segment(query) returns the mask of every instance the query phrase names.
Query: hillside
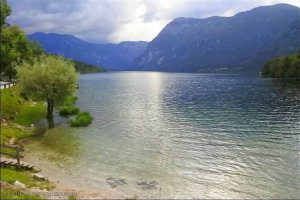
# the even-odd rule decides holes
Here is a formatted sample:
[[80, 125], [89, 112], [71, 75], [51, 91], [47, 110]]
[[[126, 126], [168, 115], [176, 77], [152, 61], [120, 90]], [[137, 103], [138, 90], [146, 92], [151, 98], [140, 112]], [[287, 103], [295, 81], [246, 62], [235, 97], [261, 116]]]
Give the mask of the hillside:
[[48, 53], [59, 55], [76, 60], [90, 64], [107, 68], [112, 69], [122, 70], [127, 69], [135, 58], [144, 52], [148, 43], [146, 42], [124, 42], [117, 44], [92, 44], [70, 35], [65, 35], [52, 33], [48, 34], [39, 32], [28, 36], [31, 40], [36, 40], [42, 44], [44, 49]]
[[97, 73], [104, 72], [107, 70], [104, 68], [89, 64], [74, 60], [71, 60], [74, 62], [74, 66], [77, 72], [82, 73], [80, 74], [89, 73]]
[[300, 29], [299, 25], [300, 21], [300, 8], [286, 4], [276, 4], [278, 5], [259, 7], [249, 11], [236, 14], [232, 17], [212, 17], [203, 19], [187, 18], [177, 18], [167, 25], [152, 42], [150, 42], [145, 52], [134, 61], [135, 70], [147, 70], [179, 72], [233, 72], [258, 73], [265, 62], [273, 57], [295, 53], [298, 49], [300, 45]]

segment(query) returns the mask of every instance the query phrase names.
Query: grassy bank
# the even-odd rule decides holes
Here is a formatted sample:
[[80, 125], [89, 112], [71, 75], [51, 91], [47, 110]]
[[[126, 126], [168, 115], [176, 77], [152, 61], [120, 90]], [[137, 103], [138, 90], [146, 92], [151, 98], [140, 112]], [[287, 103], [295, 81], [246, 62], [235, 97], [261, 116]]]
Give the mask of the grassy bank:
[[35, 130], [32, 125], [43, 118], [46, 114], [46, 106], [41, 102], [32, 102], [34, 101], [24, 99], [21, 95], [18, 86], [12, 88], [1, 90], [1, 121], [2, 119], [1, 128], [1, 144], [7, 143], [12, 139], [10, 138], [15, 138], [15, 144], [20, 139], [28, 137], [35, 135]]
[[46, 107], [43, 102], [36, 102], [29, 100], [24, 99], [21, 95], [20, 90], [18, 86], [17, 86], [7, 89], [1, 90], [1, 118], [7, 120], [12, 120], [17, 123], [23, 126], [29, 126], [44, 117], [46, 113]]
[[[36, 102], [23, 98], [17, 85], [16, 86], [8, 89], [1, 90], [1, 144], [17, 144], [19, 140], [24, 138], [29, 137], [36, 135], [34, 124], [41, 119], [46, 116], [46, 107], [43, 102]], [[26, 194], [25, 190], [11, 185], [17, 180], [22, 183], [25, 184], [26, 188], [36, 188], [49, 190], [54, 187], [47, 181], [38, 181], [32, 178], [33, 171], [25, 171], [17, 170], [13, 168], [1, 168], [1, 199], [41, 199], [41, 197], [37, 195], [32, 195]], [[17, 153], [13, 150], [2, 148], [1, 147], [1, 151], [7, 153], [14, 155]]]
[[42, 181], [39, 181], [33, 178], [33, 175], [34, 173], [30, 171], [18, 171], [14, 169], [6, 168], [1, 168], [1, 181], [4, 181], [8, 183], [12, 184], [17, 180], [24, 184], [25, 184], [26, 188], [38, 188], [42, 190], [46, 189], [48, 191], [54, 188], [54, 187], [50, 182], [46, 180]]
[[[36, 172], [30, 171], [22, 171], [11, 168], [1, 168], [1, 182], [2, 180], [1, 189], [1, 199], [42, 199], [44, 198], [36, 194], [30, 193], [28, 193], [28, 189], [33, 189], [33, 188], [41, 190], [45, 190], [49, 191], [54, 188], [55, 188], [53, 184], [52, 184], [47, 180], [37, 180], [33, 178], [33, 174]], [[18, 181], [24, 184], [26, 188], [20, 188], [13, 185], [16, 181]]]
[[25, 190], [19, 189], [14, 188], [9, 185], [3, 185], [2, 183], [1, 188], [1, 199], [18, 199], [22, 200], [27, 199], [29, 200], [34, 199], [44, 199], [41, 196], [37, 195], [33, 195], [27, 194]]

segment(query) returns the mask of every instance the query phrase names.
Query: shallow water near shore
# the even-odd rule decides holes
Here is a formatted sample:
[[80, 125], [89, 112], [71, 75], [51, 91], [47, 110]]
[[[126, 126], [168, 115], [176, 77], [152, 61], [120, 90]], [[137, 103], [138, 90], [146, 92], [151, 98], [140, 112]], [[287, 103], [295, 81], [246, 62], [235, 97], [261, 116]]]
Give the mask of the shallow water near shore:
[[[300, 198], [300, 86], [283, 85], [275, 81], [258, 77], [248, 77], [237, 75], [188, 74], [150, 72], [117, 72], [113, 73], [89, 74], [80, 76], [77, 106], [91, 113], [94, 119], [92, 124], [86, 128], [72, 128], [67, 125], [66, 120], [55, 119], [60, 125], [40, 136], [25, 140], [25, 160], [44, 164], [40, 167], [52, 172], [57, 176], [63, 177], [79, 187], [83, 184], [87, 188], [98, 189], [100, 194], [104, 190], [116, 191], [117, 197], [122, 193], [128, 196], [136, 196], [146, 198]], [[124, 179], [126, 183], [118, 184], [118, 179]], [[106, 179], [113, 180], [113, 184]]]

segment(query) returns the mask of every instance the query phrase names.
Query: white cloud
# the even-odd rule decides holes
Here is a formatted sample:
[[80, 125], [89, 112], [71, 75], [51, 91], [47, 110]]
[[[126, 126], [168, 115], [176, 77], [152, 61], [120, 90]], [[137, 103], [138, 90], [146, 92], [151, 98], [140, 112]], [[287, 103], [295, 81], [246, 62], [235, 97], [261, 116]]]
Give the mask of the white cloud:
[[296, 0], [195, 0], [21, 0], [9, 0], [13, 10], [13, 13], [8, 22], [17, 24], [29, 34], [40, 31], [48, 33], [51, 32], [74, 35], [87, 41], [94, 42], [117, 42], [129, 40], [143, 40], [150, 41], [159, 33], [164, 26], [176, 17], [193, 17], [202, 18], [216, 15], [223, 16], [230, 16], [242, 11], [248, 10], [261, 5], [270, 5], [278, 3], [288, 3], [300, 7], [300, 1]]

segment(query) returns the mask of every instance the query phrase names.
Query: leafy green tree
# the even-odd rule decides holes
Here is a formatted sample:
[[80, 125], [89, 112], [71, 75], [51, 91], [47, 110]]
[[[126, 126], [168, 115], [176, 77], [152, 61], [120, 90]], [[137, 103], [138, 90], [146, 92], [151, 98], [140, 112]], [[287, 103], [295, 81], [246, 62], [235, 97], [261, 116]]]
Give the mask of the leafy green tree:
[[272, 59], [265, 64], [261, 71], [262, 76], [276, 78], [284, 80], [294, 80], [299, 81], [300, 79], [300, 50], [297, 54], [289, 55], [290, 56], [279, 57]]
[[24, 62], [21, 66], [17, 67], [17, 73], [22, 91], [25, 95], [35, 100], [40, 101], [47, 101], [47, 116], [53, 119], [53, 111], [54, 105], [62, 102], [65, 98], [74, 93], [77, 87], [78, 75], [75, 71], [73, 63], [69, 60], [56, 56], [42, 56], [39, 60], [35, 60], [32, 64], [28, 62]]
[[14, 77], [16, 74], [16, 66], [21, 64], [24, 61], [30, 62], [32, 63], [35, 57], [43, 52], [43, 50], [40, 45], [35, 42], [30, 42], [28, 38], [18, 26], [15, 25], [3, 28], [1, 35], [1, 65], [2, 71], [1, 69], [2, 76]]
[[288, 71], [286, 75], [288, 77], [286, 78], [294, 79], [298, 81], [300, 80], [300, 59], [297, 59], [293, 60], [293, 61], [290, 66], [290, 70]]
[[11, 11], [11, 7], [8, 5], [7, 0], [2, 0], [0, 1], [1, 7], [1, 27], [6, 25], [6, 19], [9, 15], [10, 17]]

